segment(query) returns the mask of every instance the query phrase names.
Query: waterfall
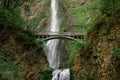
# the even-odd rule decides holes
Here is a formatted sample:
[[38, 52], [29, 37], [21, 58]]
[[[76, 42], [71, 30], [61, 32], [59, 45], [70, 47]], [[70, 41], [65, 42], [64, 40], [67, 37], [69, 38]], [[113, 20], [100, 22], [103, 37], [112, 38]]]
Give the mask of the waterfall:
[[[50, 40], [46, 43], [45, 50], [49, 64], [50, 67], [54, 69], [53, 74], [52, 72], [53, 77], [52, 80], [70, 80], [70, 70], [68, 69], [62, 69], [64, 70], [58, 69], [58, 68], [60, 64], [60, 52], [58, 51], [59, 41], [58, 39], [52, 39], [54, 40]], [[54, 32], [59, 32], [60, 30], [59, 22], [58, 13], [58, 0], [51, 0], [51, 21], [50, 25], [48, 29], [50, 29], [47, 31]]]
[[62, 69], [57, 69], [55, 70], [54, 70], [52, 74], [53, 76], [52, 80], [70, 80], [70, 70], [69, 69], [65, 69], [61, 70]]
[[[57, 47], [59, 43], [59, 40], [57, 39], [53, 39], [55, 40], [49, 40], [46, 44], [46, 48], [45, 48], [47, 52], [45, 53], [47, 53], [47, 57], [49, 64], [50, 67], [54, 69], [58, 68], [60, 63], [60, 56], [57, 51]], [[51, 23], [49, 29], [50, 32], [59, 32], [60, 28], [59, 26], [58, 15], [58, 1], [56, 0], [51, 0]]]

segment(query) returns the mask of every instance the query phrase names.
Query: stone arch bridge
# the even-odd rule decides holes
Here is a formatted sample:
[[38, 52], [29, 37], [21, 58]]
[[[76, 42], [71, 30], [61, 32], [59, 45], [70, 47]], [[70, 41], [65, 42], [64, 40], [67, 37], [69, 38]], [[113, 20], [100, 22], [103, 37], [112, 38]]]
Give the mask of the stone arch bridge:
[[76, 32], [41, 32], [35, 35], [37, 36], [35, 37], [43, 39], [45, 41], [47, 41], [53, 39], [68, 39], [78, 41], [78, 39], [82, 39], [80, 40], [84, 39], [84, 35], [86, 35], [84, 33]]

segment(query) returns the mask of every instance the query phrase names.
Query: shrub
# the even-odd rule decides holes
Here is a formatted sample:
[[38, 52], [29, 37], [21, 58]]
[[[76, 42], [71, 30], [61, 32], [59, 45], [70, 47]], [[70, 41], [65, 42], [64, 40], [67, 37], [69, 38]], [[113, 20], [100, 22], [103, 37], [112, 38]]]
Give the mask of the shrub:
[[22, 23], [22, 19], [20, 15], [20, 11], [18, 10], [10, 10], [10, 11], [2, 6], [0, 4], [0, 25], [3, 25], [1, 26], [0, 27], [9, 26], [20, 26]]
[[18, 74], [18, 69], [19, 69], [17, 65], [13, 62], [7, 61], [9, 60], [5, 57], [4, 52], [4, 50], [2, 49], [0, 49], [0, 79], [3, 80], [15, 80], [19, 79], [20, 80], [25, 80], [22, 78], [24, 77]]
[[42, 74], [42, 77], [38, 78], [41, 80], [50, 80], [52, 77], [52, 72], [53, 70], [52, 69], [48, 67], [45, 71], [41, 71], [40, 73]]

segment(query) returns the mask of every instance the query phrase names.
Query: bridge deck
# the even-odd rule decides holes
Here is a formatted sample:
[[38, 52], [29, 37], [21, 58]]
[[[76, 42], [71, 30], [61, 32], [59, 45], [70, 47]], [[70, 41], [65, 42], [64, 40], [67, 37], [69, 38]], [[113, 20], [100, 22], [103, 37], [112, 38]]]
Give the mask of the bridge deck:
[[41, 32], [35, 35], [39, 36], [84, 36], [86, 34], [79, 32]]
[[69, 39], [73, 40], [80, 39], [84, 39], [84, 35], [86, 34], [79, 32], [41, 32], [37, 34], [36, 35], [37, 38], [41, 38], [45, 40], [46, 41], [52, 39], [59, 39], [57, 38], [61, 39], [59, 38], [64, 39]]

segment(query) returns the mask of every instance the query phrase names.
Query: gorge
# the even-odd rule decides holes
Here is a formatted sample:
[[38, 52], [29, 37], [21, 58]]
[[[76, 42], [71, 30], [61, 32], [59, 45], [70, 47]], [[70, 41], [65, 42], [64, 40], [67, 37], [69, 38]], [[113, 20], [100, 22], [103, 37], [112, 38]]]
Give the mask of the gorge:
[[[120, 4], [120, 0], [0, 0], [0, 80], [66, 80], [120, 80]], [[45, 41], [43, 39], [36, 36], [39, 32], [43, 33], [47, 32], [51, 32], [54, 34], [59, 33], [68, 33], [72, 34], [72, 32], [80, 32], [84, 33], [84, 40], [80, 40], [79, 38], [74, 38], [78, 40], [76, 42], [72, 39], [59, 38], [61, 39], [59, 41], [57, 36], [49, 39]], [[45, 35], [48, 36], [50, 35]]]

